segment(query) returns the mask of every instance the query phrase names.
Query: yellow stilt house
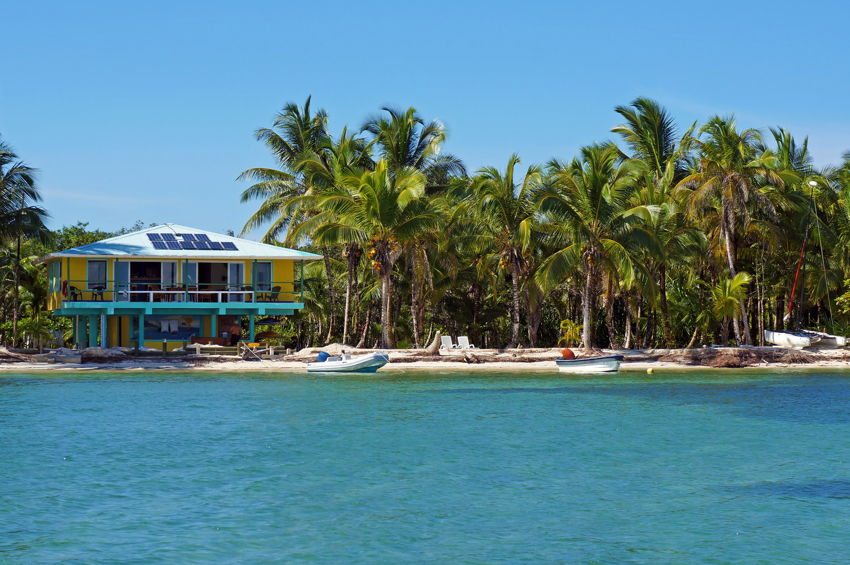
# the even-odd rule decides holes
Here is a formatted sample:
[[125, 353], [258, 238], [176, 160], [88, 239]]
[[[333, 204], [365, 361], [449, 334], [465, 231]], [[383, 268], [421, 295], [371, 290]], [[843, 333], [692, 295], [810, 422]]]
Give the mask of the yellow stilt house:
[[314, 254], [173, 224], [165, 224], [48, 255], [41, 260], [47, 264], [49, 280], [49, 307], [55, 315], [71, 317], [73, 323], [75, 344], [81, 348], [93, 345], [161, 348], [164, 341], [170, 350], [192, 342], [228, 345], [234, 340], [235, 328], [247, 316], [249, 330], [247, 338], [253, 341], [256, 316], [289, 316], [303, 307], [303, 262], [322, 258]]

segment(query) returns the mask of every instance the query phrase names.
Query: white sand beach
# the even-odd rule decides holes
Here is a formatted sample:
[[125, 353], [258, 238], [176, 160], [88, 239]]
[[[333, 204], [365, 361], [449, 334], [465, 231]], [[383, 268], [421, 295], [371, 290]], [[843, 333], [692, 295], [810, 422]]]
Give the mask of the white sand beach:
[[[839, 349], [800, 351], [772, 347], [724, 348], [636, 350], [619, 351], [603, 350], [594, 353], [607, 355], [616, 353], [624, 355], [621, 371], [672, 370], [718, 368], [724, 369], [807, 368], [850, 369], [850, 351]], [[281, 372], [300, 373], [305, 371], [306, 363], [315, 359], [320, 350], [336, 354], [344, 347], [336, 344], [321, 348], [309, 348], [290, 355], [283, 355], [270, 359], [248, 360], [233, 356], [201, 356], [191, 355], [167, 358], [129, 356], [123, 359], [104, 362], [69, 363], [36, 361], [24, 355], [0, 363], [0, 372], [177, 371], [226, 372]], [[434, 355], [422, 350], [390, 350], [390, 363], [381, 369], [382, 372], [440, 371], [486, 373], [495, 371], [516, 372], [546, 372], [555, 370], [554, 360], [561, 356], [559, 348], [539, 348], [538, 349], [441, 351]], [[374, 350], [346, 348], [353, 355], [364, 354]]]

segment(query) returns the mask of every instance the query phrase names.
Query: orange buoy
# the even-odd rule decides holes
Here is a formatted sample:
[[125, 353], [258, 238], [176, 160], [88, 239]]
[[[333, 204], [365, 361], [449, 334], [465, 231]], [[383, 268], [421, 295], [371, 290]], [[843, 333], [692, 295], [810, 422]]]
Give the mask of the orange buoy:
[[561, 350], [561, 353], [564, 359], [575, 359], [575, 355], [573, 351], [569, 348], [565, 348]]

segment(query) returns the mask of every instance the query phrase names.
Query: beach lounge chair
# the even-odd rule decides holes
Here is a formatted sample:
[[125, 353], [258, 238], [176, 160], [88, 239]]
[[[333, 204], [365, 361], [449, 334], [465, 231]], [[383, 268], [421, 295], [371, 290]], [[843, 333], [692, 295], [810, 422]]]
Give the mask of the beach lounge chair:
[[440, 336], [441, 342], [440, 349], [456, 349], [457, 345], [453, 344], [451, 336]]
[[475, 346], [470, 344], [469, 341], [468, 336], [458, 336], [457, 340], [458, 342], [457, 347], [461, 349], [475, 349]]

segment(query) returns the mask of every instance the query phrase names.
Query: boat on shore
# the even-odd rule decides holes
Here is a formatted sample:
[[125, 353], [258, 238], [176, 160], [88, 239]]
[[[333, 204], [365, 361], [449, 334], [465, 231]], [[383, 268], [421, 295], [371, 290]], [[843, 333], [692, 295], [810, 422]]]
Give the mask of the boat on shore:
[[791, 331], [780, 331], [764, 330], [764, 337], [765, 341], [774, 345], [796, 349], [802, 349], [816, 344], [823, 339], [817, 332]]
[[567, 359], [567, 358], [556, 359], [556, 364], [560, 373], [565, 373], [579, 374], [586, 373], [609, 373], [618, 372], [620, 364], [623, 360], [623, 355], [611, 355], [607, 356]]
[[374, 352], [363, 355], [353, 356], [343, 351], [340, 356], [333, 357], [324, 352], [320, 352], [316, 361], [307, 363], [307, 373], [374, 373], [389, 362], [389, 357], [387, 353], [383, 352]]
[[847, 338], [844, 336], [835, 335], [811, 330], [800, 330], [800, 333], [808, 336], [812, 336], [820, 338], [817, 344], [820, 347], [834, 348], [845, 347], [847, 344]]

